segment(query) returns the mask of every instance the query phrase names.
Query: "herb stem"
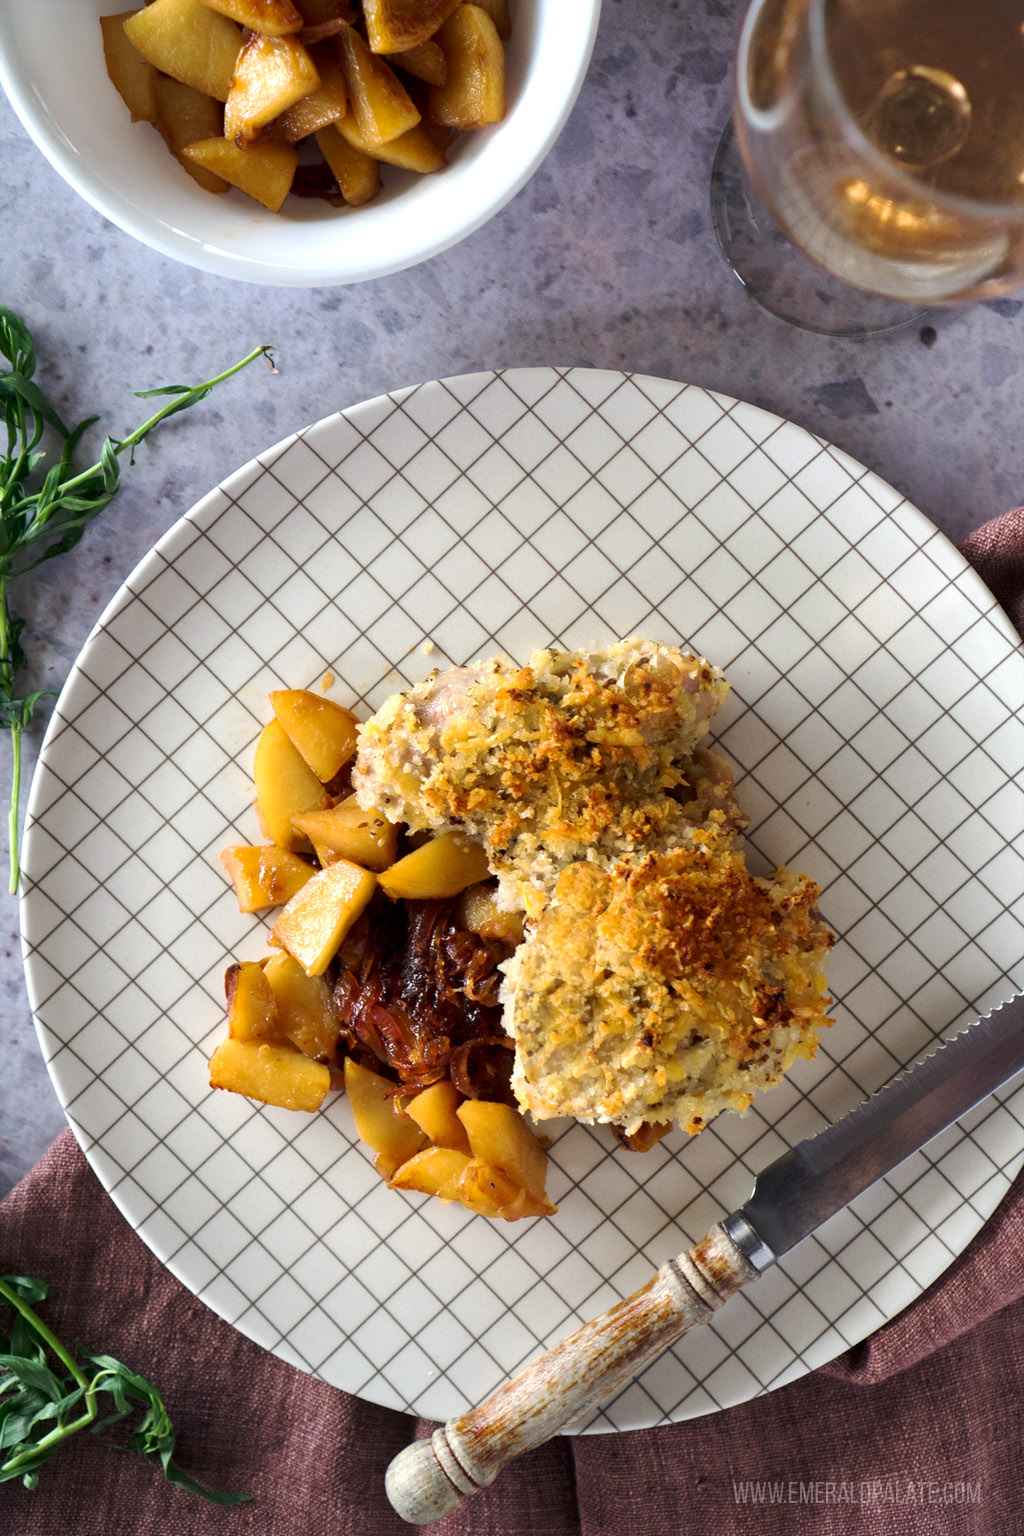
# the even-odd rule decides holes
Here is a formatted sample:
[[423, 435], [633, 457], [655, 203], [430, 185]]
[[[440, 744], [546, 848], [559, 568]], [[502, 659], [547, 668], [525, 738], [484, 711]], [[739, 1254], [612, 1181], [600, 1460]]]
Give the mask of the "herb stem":
[[0, 1464], [0, 1474], [14, 1474], [23, 1467], [38, 1460], [41, 1452], [45, 1452], [80, 1430], [87, 1428], [95, 1421], [98, 1411], [95, 1397], [87, 1393], [87, 1401], [91, 1398], [89, 1410], [77, 1419], [63, 1425], [58, 1424], [54, 1429], [32, 1444], [31, 1448], [9, 1458]]
[[45, 1343], [62, 1362], [79, 1387], [88, 1394], [89, 1382], [78, 1364], [31, 1306], [4, 1279], [0, 1278], [0, 1293], [10, 1305], [14, 1307]]
[[[6, 438], [6, 450], [0, 453], [0, 728], [10, 731], [12, 750], [12, 780], [9, 815], [10, 893], [16, 894], [20, 876], [19, 829], [21, 754], [24, 733], [40, 700], [54, 691], [45, 687], [18, 698], [15, 687], [28, 662], [20, 639], [25, 623], [9, 606], [9, 584], [46, 561], [73, 548], [90, 524], [117, 494], [120, 484], [119, 456], [127, 451], [131, 463], [135, 447], [165, 419], [198, 403], [215, 388], [262, 356], [276, 373], [270, 346], [260, 346], [209, 380], [195, 386], [174, 385], [135, 392], [139, 398], [170, 397], [154, 414], [122, 439], [104, 438], [97, 462], [79, 471], [74, 463], [82, 437], [98, 418], [92, 415], [69, 430], [34, 380], [36, 357], [32, 334], [15, 313], [0, 305], [0, 356], [11, 366], [0, 370], [0, 424]], [[48, 428], [61, 442], [60, 454], [47, 470], [42, 442]]]
[[[265, 344], [253, 349], [249, 354], [234, 365], [213, 378], [192, 388], [173, 399], [123, 439], [112, 441], [113, 452], [119, 456], [126, 449], [133, 449], [164, 419], [201, 399], [218, 385], [239, 372], [262, 355], [269, 360], [271, 349]], [[70, 479], [61, 482], [62, 495], [72, 493], [95, 476], [96, 470], [95, 465]], [[155, 392], [139, 392], [142, 395]]]

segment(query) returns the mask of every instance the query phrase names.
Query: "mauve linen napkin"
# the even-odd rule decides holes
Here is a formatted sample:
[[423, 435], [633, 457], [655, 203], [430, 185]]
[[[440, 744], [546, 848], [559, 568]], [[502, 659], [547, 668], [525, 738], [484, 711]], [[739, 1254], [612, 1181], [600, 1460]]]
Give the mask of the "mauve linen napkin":
[[[558, 1438], [509, 1467], [493, 1486], [429, 1529], [438, 1536], [764, 1536], [798, 1532], [803, 1536], [948, 1536], [1021, 1536], [1024, 1498], [1024, 1174], [984, 1228], [929, 1292], [869, 1340], [820, 1370], [763, 1398], [689, 1423], [633, 1433]], [[279, 1361], [215, 1316], [159, 1264], [106, 1196], [68, 1130], [0, 1206], [0, 1270], [43, 1276], [54, 1288], [44, 1314], [59, 1335], [114, 1355], [158, 1385], [175, 1420], [180, 1464], [209, 1486], [252, 1493], [253, 1503], [222, 1510], [169, 1486], [137, 1457], [76, 1436], [42, 1472], [36, 1492], [13, 1482], [0, 1486], [0, 1534], [7, 1536], [315, 1536], [399, 1536], [412, 1530], [392, 1512], [383, 1492], [384, 1469], [397, 1450], [432, 1426], [345, 1395]], [[1024, 626], [1024, 509], [995, 520], [971, 535], [963, 550], [1017, 623]]]

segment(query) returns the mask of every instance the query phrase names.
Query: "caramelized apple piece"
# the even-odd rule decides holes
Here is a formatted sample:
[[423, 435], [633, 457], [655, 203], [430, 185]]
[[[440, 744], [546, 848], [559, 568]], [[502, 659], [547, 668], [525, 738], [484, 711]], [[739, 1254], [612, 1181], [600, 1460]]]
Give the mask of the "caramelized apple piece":
[[330, 1071], [327, 1066], [310, 1060], [293, 1047], [252, 1040], [227, 1039], [219, 1045], [209, 1061], [210, 1087], [229, 1090], [282, 1108], [312, 1112], [319, 1108], [330, 1087]]
[[510, 1221], [520, 1219], [547, 1216], [555, 1213], [556, 1207], [546, 1200], [538, 1201], [524, 1189], [519, 1189], [515, 1197], [501, 1208], [499, 1213], [502, 1219]]
[[547, 1201], [545, 1191], [547, 1159], [543, 1148], [521, 1115], [508, 1105], [477, 1100], [467, 1100], [457, 1109], [458, 1117], [466, 1130], [474, 1157], [504, 1170], [519, 1188], [525, 1189], [533, 1201], [544, 1205], [549, 1213], [554, 1209]]
[[278, 1018], [274, 996], [261, 965], [256, 962], [243, 962], [230, 965], [225, 975], [225, 990], [227, 1003], [229, 1036], [235, 1040], [272, 1039], [278, 1035]]
[[291, 186], [298, 163], [298, 151], [290, 145], [269, 141], [243, 147], [228, 139], [212, 138], [186, 146], [183, 153], [191, 160], [216, 174], [263, 205], [271, 212], [278, 212]]
[[467, 887], [484, 879], [489, 873], [486, 855], [482, 847], [460, 833], [451, 832], [429, 840], [392, 865], [379, 876], [380, 887], [392, 898], [435, 899], [457, 895]]
[[512, 1206], [521, 1192], [519, 1187], [504, 1171], [477, 1158], [473, 1158], [467, 1164], [455, 1188], [454, 1196], [473, 1212], [493, 1219], [501, 1216], [504, 1209]]
[[331, 858], [324, 859], [324, 854], [346, 858], [368, 869], [383, 870], [394, 863], [399, 829], [375, 811], [362, 809], [354, 794], [332, 808], [293, 817], [293, 829], [312, 842], [323, 862], [333, 862]]
[[440, 86], [446, 82], [447, 67], [443, 51], [434, 39], [429, 39], [413, 47], [391, 55], [390, 63], [430, 85]]
[[128, 107], [132, 121], [155, 121], [157, 109], [154, 88], [157, 71], [132, 43], [124, 30], [124, 22], [133, 12], [127, 11], [100, 18], [105, 64], [109, 78]]
[[232, 21], [212, 10], [200, 0], [153, 0], [152, 4], [131, 14], [124, 22], [125, 33], [136, 48], [157, 69], [223, 103], [227, 100], [236, 61], [242, 46], [242, 32]]
[[363, 0], [363, 11], [369, 45], [374, 53], [387, 54], [409, 49], [430, 38], [459, 5], [460, 0]]
[[376, 883], [376, 876], [344, 859], [316, 873], [280, 912], [272, 931], [273, 941], [288, 951], [302, 966], [308, 975], [322, 975], [342, 940], [370, 900]]
[[224, 133], [226, 138], [245, 141], [256, 138], [262, 129], [317, 88], [321, 81], [310, 56], [302, 45], [288, 37], [267, 37], [256, 33], [245, 43], [238, 58], [225, 108]]
[[279, 126], [288, 140], [295, 143], [316, 133], [344, 116], [347, 111], [347, 95], [341, 66], [326, 56], [326, 49], [311, 54], [320, 79], [319, 86], [283, 113], [279, 120]]
[[358, 721], [351, 711], [307, 689], [274, 690], [269, 697], [277, 719], [302, 757], [324, 783], [329, 782], [356, 752]]
[[344, 1067], [345, 1089], [351, 1105], [357, 1132], [361, 1140], [376, 1153], [375, 1167], [385, 1178], [390, 1179], [402, 1165], [424, 1147], [425, 1137], [417, 1124], [403, 1113], [393, 1082], [347, 1058]]
[[383, 144], [376, 144], [366, 138], [353, 114], [336, 124], [337, 130], [351, 147], [382, 162], [423, 174], [427, 174], [442, 169], [447, 162], [445, 152], [432, 137], [427, 125], [421, 122], [398, 137]]
[[205, 190], [216, 193], [227, 193], [229, 185], [225, 180], [191, 161], [183, 152], [189, 144], [206, 137], [221, 136], [223, 124], [223, 108], [216, 99], [157, 71], [154, 87], [156, 110], [155, 124], [170, 151], [191, 177]]
[[237, 845], [220, 850], [219, 859], [234, 884], [240, 912], [250, 913], [286, 904], [315, 872], [313, 866], [293, 852], [274, 845]]
[[[326, 808], [329, 803], [328, 793], [319, 779], [296, 748], [280, 722], [275, 717], [264, 729], [257, 744], [254, 760], [254, 778], [260, 818], [268, 837], [281, 848], [293, 849], [298, 841], [291, 822], [294, 816]], [[237, 151], [244, 156], [257, 155], [258, 149]], [[297, 151], [289, 150], [291, 154], [297, 158]]]
[[399, 1166], [389, 1180], [389, 1187], [416, 1191], [437, 1196], [446, 1201], [458, 1199], [456, 1191], [470, 1161], [469, 1155], [459, 1150], [441, 1146], [431, 1146], [416, 1153]]
[[445, 54], [447, 73], [445, 84], [430, 90], [429, 115], [437, 123], [460, 130], [478, 128], [501, 121], [505, 114], [505, 59], [503, 46], [494, 23], [486, 11], [473, 4], [463, 4], [444, 24], [436, 37]]
[[278, 952], [267, 960], [263, 972], [275, 1002], [279, 1032], [304, 1054], [314, 1059], [330, 1062], [336, 1058], [341, 1022], [332, 1005], [330, 989], [323, 976], [308, 976], [299, 963], [287, 953]]
[[407, 1113], [418, 1124], [434, 1146], [453, 1149], [469, 1155], [471, 1146], [466, 1130], [456, 1112], [463, 1101], [461, 1095], [450, 1080], [444, 1079], [429, 1086], [411, 1098], [407, 1106]]
[[459, 926], [486, 939], [495, 940], [514, 948], [524, 940], [523, 913], [503, 910], [498, 906], [498, 892], [496, 887], [487, 882], [469, 887], [462, 893], [455, 913]]
[[341, 58], [351, 109], [366, 141], [379, 145], [399, 137], [420, 122], [420, 113], [393, 71], [383, 59], [372, 53], [363, 38], [350, 26], [340, 34]]
[[512, 29], [508, 0], [473, 0], [473, 2], [486, 12], [494, 23], [499, 36], [504, 42], [510, 38]]
[[[380, 187], [379, 163], [364, 152], [354, 148], [340, 135], [337, 123], [316, 133], [316, 141], [337, 183], [344, 201], [352, 206], [360, 206], [373, 199]], [[349, 121], [353, 114], [348, 114], [343, 121]]]
[[203, 0], [206, 5], [236, 22], [241, 26], [268, 36], [282, 36], [300, 30], [304, 24], [303, 17], [290, 0]]

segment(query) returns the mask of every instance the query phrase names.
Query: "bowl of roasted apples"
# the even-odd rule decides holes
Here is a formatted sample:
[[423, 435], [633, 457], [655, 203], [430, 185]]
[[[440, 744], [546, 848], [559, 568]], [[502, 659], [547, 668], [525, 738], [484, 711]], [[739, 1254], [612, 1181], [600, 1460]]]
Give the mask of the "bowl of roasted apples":
[[0, 11], [0, 82], [29, 133], [58, 172], [105, 217], [158, 252], [219, 275], [279, 286], [330, 286], [384, 276], [434, 256], [472, 233], [507, 203], [531, 176], [560, 133], [584, 79], [596, 32], [601, 0], [148, 0], [119, 10], [117, 0], [6, 0]]

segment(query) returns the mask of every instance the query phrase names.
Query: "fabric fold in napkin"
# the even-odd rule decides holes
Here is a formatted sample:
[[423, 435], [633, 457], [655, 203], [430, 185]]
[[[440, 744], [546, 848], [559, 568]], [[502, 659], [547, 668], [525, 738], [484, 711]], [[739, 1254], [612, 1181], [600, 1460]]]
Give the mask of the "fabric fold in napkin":
[[[623, 1434], [558, 1438], [509, 1467], [494, 1486], [430, 1529], [437, 1536], [774, 1536], [801, 1536], [1020, 1535], [1024, 1484], [1024, 1174], [978, 1236], [919, 1300], [868, 1340], [817, 1371], [766, 1396], [688, 1423]], [[42, 1471], [34, 1493], [13, 1481], [0, 1486], [0, 1536], [230, 1536], [402, 1536], [412, 1530], [391, 1511], [384, 1494], [384, 1471], [393, 1454], [433, 1426], [343, 1394], [272, 1356], [207, 1309], [160, 1264], [119, 1213], [67, 1130], [0, 1207], [0, 1271], [38, 1275], [53, 1287], [43, 1315], [60, 1337], [115, 1356], [151, 1380], [164, 1397], [178, 1432], [177, 1459], [187, 1472], [212, 1487], [252, 1493], [254, 1502], [225, 1510], [170, 1486], [139, 1458], [80, 1433]], [[962, 548], [1020, 628], [1024, 622], [1024, 509], [979, 528]]]

